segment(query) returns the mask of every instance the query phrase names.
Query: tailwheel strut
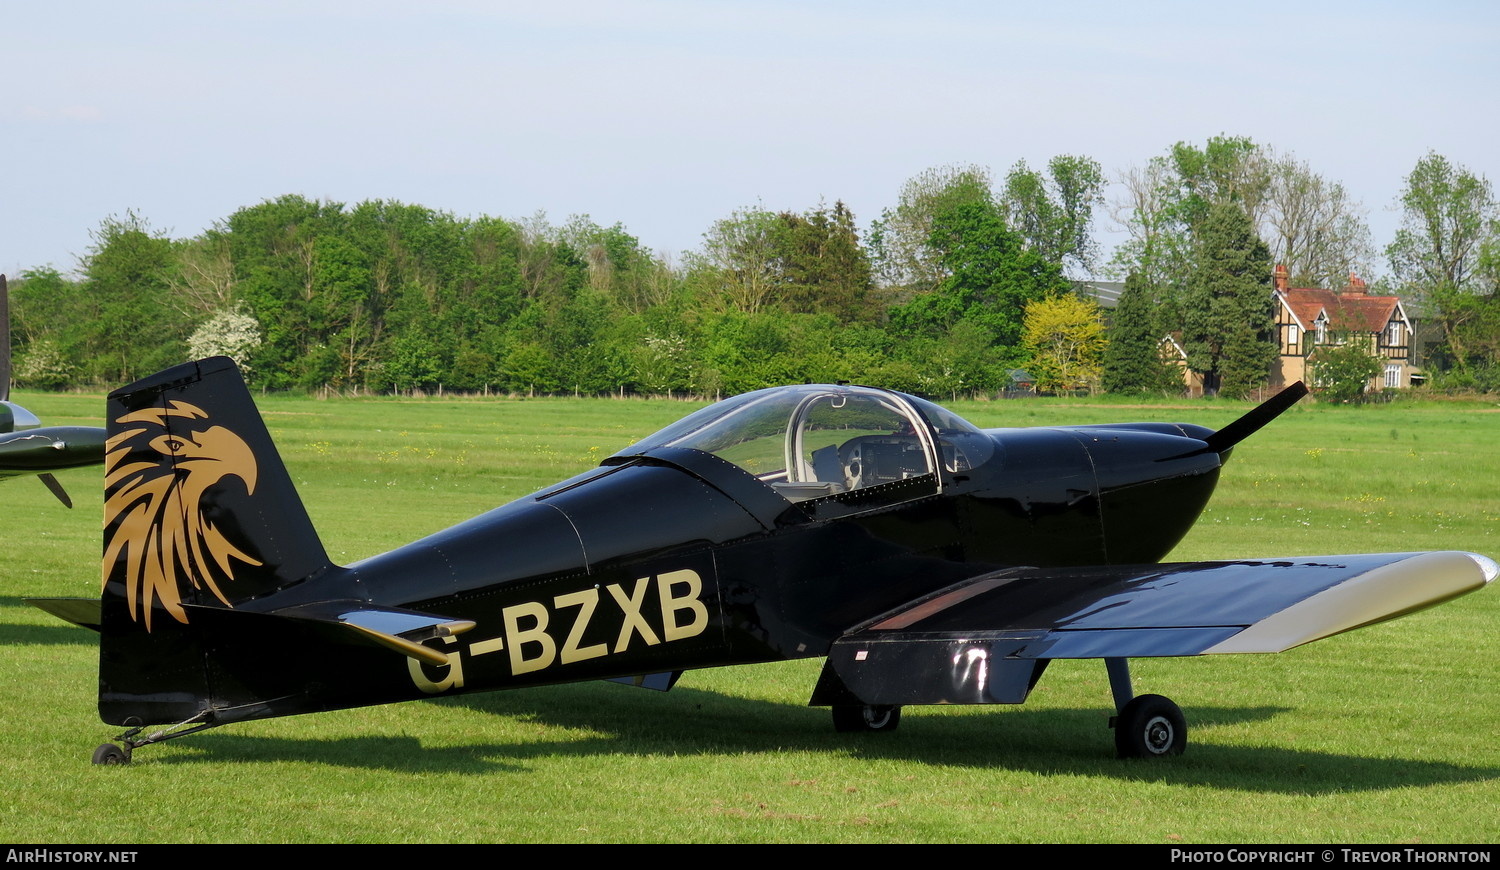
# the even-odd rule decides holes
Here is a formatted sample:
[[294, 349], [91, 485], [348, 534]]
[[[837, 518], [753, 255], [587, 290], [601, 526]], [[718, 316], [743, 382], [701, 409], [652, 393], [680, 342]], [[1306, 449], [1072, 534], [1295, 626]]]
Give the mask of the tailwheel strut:
[[114, 738], [115, 742], [102, 744], [95, 749], [92, 758], [92, 763], [98, 765], [125, 765], [131, 762], [134, 750], [144, 746], [191, 735], [217, 726], [218, 723], [210, 721], [213, 711], [206, 710], [191, 718], [155, 731], [143, 737], [138, 737], [146, 728], [137, 719], [127, 723], [128, 729]]

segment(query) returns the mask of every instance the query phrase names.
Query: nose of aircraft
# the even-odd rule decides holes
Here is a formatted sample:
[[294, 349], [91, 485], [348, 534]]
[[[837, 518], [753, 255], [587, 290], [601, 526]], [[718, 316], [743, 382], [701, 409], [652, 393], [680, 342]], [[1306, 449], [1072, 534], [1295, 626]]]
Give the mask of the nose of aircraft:
[[1119, 427], [1094, 427], [1074, 433], [1088, 437], [1085, 446], [1097, 480], [1102, 528], [1107, 546], [1107, 560], [1115, 564], [1153, 562], [1163, 558], [1191, 528], [1214, 490], [1222, 463], [1222, 455], [1206, 445], [1211, 429], [1177, 424], [1135, 424]]

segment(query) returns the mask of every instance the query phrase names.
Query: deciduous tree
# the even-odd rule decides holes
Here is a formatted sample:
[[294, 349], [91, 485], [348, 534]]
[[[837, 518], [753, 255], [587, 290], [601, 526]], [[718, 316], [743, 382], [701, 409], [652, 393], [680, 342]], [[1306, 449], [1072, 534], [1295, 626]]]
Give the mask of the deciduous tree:
[[1027, 371], [1036, 379], [1037, 388], [1048, 391], [1060, 391], [1086, 389], [1092, 392], [1099, 388], [1106, 339], [1099, 306], [1095, 302], [1072, 293], [1065, 293], [1029, 302], [1025, 309], [1022, 344], [1028, 355]]
[[1364, 219], [1362, 207], [1354, 201], [1340, 184], [1326, 180], [1307, 165], [1289, 155], [1273, 159], [1270, 165], [1262, 232], [1271, 250], [1273, 262], [1287, 265], [1293, 287], [1341, 288], [1352, 273], [1368, 274], [1373, 255], [1369, 229]]
[[898, 333], [908, 336], [944, 336], [963, 320], [986, 329], [992, 345], [1019, 350], [1025, 304], [1069, 290], [1060, 266], [1025, 246], [1020, 236], [1008, 229], [999, 208], [991, 204], [972, 203], [959, 205], [936, 216], [929, 244], [946, 276], [934, 291], [923, 294], [891, 311], [891, 320]]
[[1488, 249], [1495, 245], [1500, 211], [1490, 182], [1434, 152], [1421, 159], [1408, 177], [1401, 197], [1403, 223], [1387, 253], [1398, 280], [1411, 287], [1426, 289], [1444, 287], [1471, 292], [1478, 289], [1474, 284], [1477, 270]]
[[777, 263], [777, 239], [781, 224], [776, 213], [760, 208], [747, 208], [735, 211], [727, 218], [717, 221], [704, 236], [703, 253], [689, 256], [689, 278], [698, 288], [710, 308], [754, 314], [769, 306], [776, 300], [780, 285]]
[[170, 276], [175, 266], [172, 241], [132, 211], [122, 217], [108, 217], [92, 235], [94, 243], [84, 261], [85, 291], [97, 300], [98, 317], [88, 329], [91, 354], [89, 374], [107, 382], [126, 382], [183, 360], [182, 317], [166, 303]]
[[1472, 357], [1500, 363], [1500, 340], [1487, 334], [1496, 317], [1490, 310], [1500, 304], [1500, 207], [1489, 180], [1431, 152], [1420, 160], [1409, 176], [1401, 198], [1404, 222], [1386, 253], [1403, 292], [1427, 301], [1437, 310], [1452, 363], [1461, 371], [1469, 367]]
[[232, 305], [214, 313], [188, 337], [188, 353], [190, 360], [222, 355], [234, 359], [247, 374], [252, 373], [251, 356], [261, 343], [262, 335], [260, 324], [242, 305]]
[[993, 205], [991, 173], [987, 168], [971, 164], [941, 166], [928, 169], [905, 182], [899, 194], [897, 207], [885, 210], [871, 226], [870, 245], [878, 275], [887, 286], [902, 287], [913, 293], [920, 293], [933, 289], [949, 274], [941, 263], [941, 254], [930, 247], [930, 241], [938, 215], [964, 205]]
[[1085, 274], [1092, 271], [1097, 250], [1092, 234], [1093, 209], [1102, 202], [1103, 173], [1098, 163], [1087, 157], [1060, 154], [1049, 162], [1047, 176], [1028, 167], [1024, 161], [1018, 162], [1007, 175], [1002, 201], [1009, 226], [1026, 240], [1027, 245], [1053, 262], [1072, 267]]
[[1116, 214], [1132, 237], [1118, 248], [1110, 266], [1118, 274], [1141, 273], [1157, 290], [1168, 325], [1175, 329], [1182, 327], [1181, 299], [1197, 266], [1198, 232], [1215, 205], [1232, 204], [1243, 211], [1254, 228], [1264, 219], [1270, 180], [1269, 163], [1264, 152], [1248, 138], [1219, 136], [1211, 138], [1202, 148], [1182, 141], [1171, 147], [1166, 155], [1152, 159], [1144, 169], [1131, 171], [1122, 177], [1129, 197], [1119, 204]]
[[1319, 396], [1330, 401], [1345, 403], [1358, 400], [1364, 393], [1371, 380], [1382, 373], [1383, 361], [1372, 355], [1367, 344], [1356, 339], [1341, 345], [1320, 345], [1311, 356], [1310, 362], [1314, 388]]

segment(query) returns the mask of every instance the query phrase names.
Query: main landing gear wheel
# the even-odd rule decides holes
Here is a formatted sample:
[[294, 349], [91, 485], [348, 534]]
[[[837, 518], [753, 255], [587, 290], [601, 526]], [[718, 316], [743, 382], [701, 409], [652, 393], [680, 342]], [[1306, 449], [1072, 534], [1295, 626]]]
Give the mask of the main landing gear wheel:
[[97, 747], [92, 756], [92, 763], [98, 765], [121, 765], [128, 764], [130, 760], [129, 752], [112, 743], [106, 743]]
[[900, 722], [901, 706], [840, 705], [831, 707], [835, 730], [842, 733], [863, 732], [890, 732], [896, 730]]
[[1127, 703], [1115, 720], [1115, 742], [1119, 758], [1158, 758], [1182, 754], [1186, 746], [1187, 729], [1184, 715], [1178, 706], [1166, 697], [1150, 694], [1136, 697]]

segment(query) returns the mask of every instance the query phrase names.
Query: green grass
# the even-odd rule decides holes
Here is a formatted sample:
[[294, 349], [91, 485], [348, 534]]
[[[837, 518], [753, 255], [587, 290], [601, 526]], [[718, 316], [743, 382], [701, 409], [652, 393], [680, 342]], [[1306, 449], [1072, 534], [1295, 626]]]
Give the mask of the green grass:
[[[1188, 755], [1166, 763], [1122, 762], [1111, 757], [1107, 681], [1098, 662], [1056, 662], [1024, 707], [908, 709], [900, 732], [875, 739], [833, 734], [826, 711], [804, 706], [820, 664], [808, 661], [690, 673], [667, 695], [606, 684], [583, 684], [403, 704], [237, 725], [142, 750], [130, 767], [91, 767], [88, 753], [116, 733], [95, 715], [96, 638], [21, 604], [22, 595], [94, 595], [97, 590], [99, 470], [93, 468], [60, 475], [81, 506], [66, 512], [29, 478], [0, 483], [9, 504], [0, 532], [10, 544], [0, 589], [0, 828], [10, 842], [770, 842], [1231, 842], [1488, 843], [1500, 838], [1500, 692], [1495, 683], [1500, 595], [1491, 589], [1432, 610], [1282, 654], [1133, 661], [1138, 691], [1168, 694], [1184, 706], [1193, 730]], [[1500, 416], [1492, 405], [1399, 404], [1365, 408], [1297, 407], [1237, 449], [1214, 501], [1174, 559], [1457, 548], [1500, 555]], [[271, 396], [261, 406], [332, 556], [346, 562], [386, 550], [569, 475], [699, 406], [683, 402], [583, 400], [317, 400]], [[958, 403], [953, 408], [983, 427], [1156, 419], [1225, 424], [1250, 406], [1232, 401], [1162, 404], [1040, 400]], [[21, 395], [17, 398], [52, 424], [96, 423], [102, 396]]]

